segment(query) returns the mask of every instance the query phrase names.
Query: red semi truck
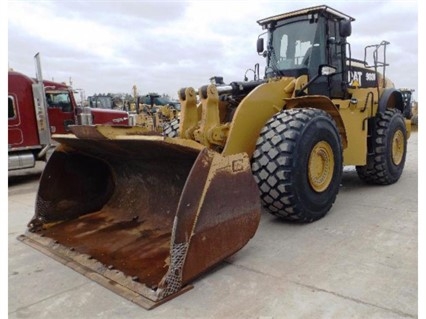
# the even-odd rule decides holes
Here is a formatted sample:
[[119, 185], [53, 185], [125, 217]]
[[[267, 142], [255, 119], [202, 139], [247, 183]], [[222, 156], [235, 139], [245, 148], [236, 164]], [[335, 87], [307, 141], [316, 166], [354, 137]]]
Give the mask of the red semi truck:
[[37, 70], [35, 79], [13, 70], [8, 72], [8, 170], [15, 170], [34, 167], [37, 161], [46, 161], [56, 145], [51, 138], [52, 134], [65, 134], [70, 132], [67, 126], [77, 124], [110, 124], [129, 125], [129, 116], [127, 112], [116, 110], [108, 110], [77, 107], [72, 88], [64, 83], [59, 83], [42, 79], [39, 53], [35, 57]]

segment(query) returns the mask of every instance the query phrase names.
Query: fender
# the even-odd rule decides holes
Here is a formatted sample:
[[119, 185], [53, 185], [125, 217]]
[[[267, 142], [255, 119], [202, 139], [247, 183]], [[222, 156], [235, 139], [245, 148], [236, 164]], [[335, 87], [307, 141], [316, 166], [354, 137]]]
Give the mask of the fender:
[[255, 149], [257, 139], [262, 128], [269, 119], [282, 110], [285, 105], [284, 100], [293, 94], [295, 85], [295, 79], [290, 77], [285, 77], [274, 80], [261, 84], [251, 91], [240, 103], [234, 115], [230, 128], [226, 144], [221, 155], [225, 156], [245, 152], [251, 157]]
[[337, 128], [341, 137], [342, 143], [343, 148], [346, 148], [348, 144], [346, 131], [343, 120], [338, 109], [334, 104], [328, 97], [319, 95], [312, 95], [306, 96], [292, 98], [288, 98], [284, 99], [286, 103], [284, 109], [299, 108], [307, 108], [307, 107], [319, 109], [326, 111], [334, 120], [337, 126]]
[[399, 110], [400, 110], [402, 114], [404, 111], [404, 104], [401, 92], [398, 90], [394, 88], [388, 88], [383, 91], [383, 92], [379, 100], [378, 112], [383, 113], [384, 113], [386, 109], [390, 109], [395, 108]]

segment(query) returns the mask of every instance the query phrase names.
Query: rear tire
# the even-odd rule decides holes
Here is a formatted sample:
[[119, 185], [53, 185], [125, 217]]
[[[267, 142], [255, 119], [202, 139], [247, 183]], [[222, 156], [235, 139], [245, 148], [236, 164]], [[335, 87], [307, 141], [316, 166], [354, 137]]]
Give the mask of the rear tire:
[[293, 220], [301, 222], [310, 222], [320, 219], [329, 211], [335, 200], [339, 190], [342, 173], [342, 147], [339, 134], [335, 124], [331, 117], [326, 112], [316, 109], [309, 108], [286, 110], [276, 115], [268, 121], [262, 130], [258, 139], [252, 161], [252, 169], [255, 180], [259, 187], [262, 204], [269, 212], [284, 219]]
[[405, 162], [407, 147], [407, 133], [404, 119], [401, 113], [395, 109], [389, 109], [382, 113], [378, 113], [375, 120], [374, 136], [372, 150], [372, 154], [367, 155], [367, 164], [363, 166], [357, 166], [356, 170], [360, 179], [370, 184], [385, 185], [392, 184], [399, 180], [403, 170]]
[[176, 118], [171, 121], [167, 123], [164, 124], [163, 129], [163, 136], [170, 137], [178, 137], [178, 133], [180, 122], [180, 120]]

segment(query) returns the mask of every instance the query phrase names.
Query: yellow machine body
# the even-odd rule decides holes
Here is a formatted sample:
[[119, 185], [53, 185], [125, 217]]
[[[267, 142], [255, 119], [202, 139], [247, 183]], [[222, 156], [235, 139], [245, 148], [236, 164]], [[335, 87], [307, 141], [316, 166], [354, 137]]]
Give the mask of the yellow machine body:
[[[333, 76], [342, 76], [343, 72], [330, 73], [330, 65], [314, 66], [311, 71], [304, 67], [280, 71], [272, 53], [267, 52], [269, 67], [276, 73], [252, 81], [205, 85], [196, 90], [188, 86], [178, 91], [181, 108], [178, 118], [173, 120], [177, 130], [159, 130], [153, 125], [128, 127], [108, 126], [70, 126], [73, 134], [52, 136], [59, 144], [43, 171], [37, 196], [34, 216], [28, 224], [28, 230], [19, 239], [148, 309], [160, 304], [188, 289], [192, 280], [244, 247], [255, 234], [260, 220], [261, 206], [278, 216], [302, 222], [311, 222], [324, 216], [335, 201], [344, 165], [355, 165], [362, 179], [383, 184], [395, 183], [402, 172], [410, 126], [400, 115], [401, 95], [393, 87], [393, 83], [377, 72], [368, 74], [378, 80], [370, 86], [360, 86], [358, 80], [333, 84], [340, 90], [341, 98], [332, 97]], [[345, 47], [344, 38], [350, 34], [349, 24], [352, 18], [326, 6], [321, 6], [272, 17], [258, 22], [272, 34], [279, 23], [299, 17], [306, 19], [306, 28], [312, 28], [315, 23], [332, 23], [341, 29], [342, 41], [329, 44]], [[326, 95], [312, 89], [319, 78], [324, 79]], [[383, 174], [376, 167], [390, 169]], [[301, 55], [290, 62], [301, 60]]]

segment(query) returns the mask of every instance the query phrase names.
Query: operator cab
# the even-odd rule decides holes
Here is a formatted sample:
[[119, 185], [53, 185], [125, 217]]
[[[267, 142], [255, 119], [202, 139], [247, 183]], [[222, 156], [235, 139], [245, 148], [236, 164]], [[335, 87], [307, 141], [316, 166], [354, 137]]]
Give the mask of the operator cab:
[[[298, 77], [302, 75], [307, 75], [309, 80], [319, 77], [307, 87], [308, 94], [316, 94], [323, 95], [333, 98], [347, 98], [348, 79], [346, 61], [346, 39], [351, 33], [351, 23], [355, 19], [327, 6], [318, 6], [270, 17], [257, 21], [267, 32], [267, 47], [264, 51], [264, 38], [258, 38], [257, 48], [258, 52], [268, 59], [265, 74], [266, 78], [278, 76]], [[318, 76], [320, 65], [328, 65], [334, 67], [337, 71], [331, 76]]]

